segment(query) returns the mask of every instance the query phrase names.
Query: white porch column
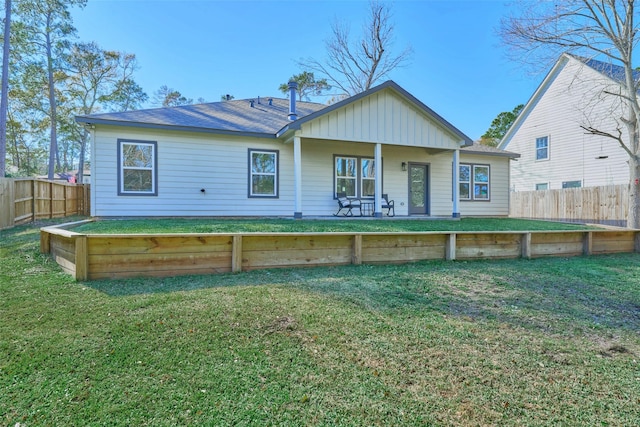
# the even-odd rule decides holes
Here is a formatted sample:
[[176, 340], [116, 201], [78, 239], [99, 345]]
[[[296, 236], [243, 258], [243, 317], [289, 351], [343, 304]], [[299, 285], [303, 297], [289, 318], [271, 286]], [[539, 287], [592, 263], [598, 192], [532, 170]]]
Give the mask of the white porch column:
[[[459, 151], [457, 148], [453, 153], [453, 169], [452, 173], [453, 183], [453, 209], [452, 218], [460, 218], [459, 199]], [[471, 188], [470, 191], [474, 191]]]
[[295, 204], [294, 219], [302, 219], [302, 178], [301, 155], [301, 140], [299, 136], [294, 136], [293, 142], [294, 150], [294, 200]]
[[375, 147], [375, 155], [374, 159], [375, 167], [375, 190], [374, 211], [374, 215], [377, 219], [382, 217], [382, 209], [380, 201], [382, 196], [382, 143], [377, 143]]

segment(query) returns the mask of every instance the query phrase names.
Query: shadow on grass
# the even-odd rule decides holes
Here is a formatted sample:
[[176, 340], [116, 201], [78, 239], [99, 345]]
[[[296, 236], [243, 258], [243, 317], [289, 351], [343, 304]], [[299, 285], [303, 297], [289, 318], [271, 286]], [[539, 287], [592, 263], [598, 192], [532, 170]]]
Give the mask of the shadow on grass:
[[431, 261], [405, 265], [349, 266], [322, 268], [265, 270], [233, 274], [163, 278], [134, 279], [86, 282], [86, 285], [112, 296], [177, 292], [213, 288], [251, 286], [285, 286], [339, 298], [367, 310], [405, 312], [410, 315], [428, 312], [435, 312], [478, 320], [485, 319], [561, 334], [571, 327], [582, 331], [602, 328], [618, 328], [631, 331], [640, 331], [640, 254], [626, 255], [546, 259], [456, 262]]

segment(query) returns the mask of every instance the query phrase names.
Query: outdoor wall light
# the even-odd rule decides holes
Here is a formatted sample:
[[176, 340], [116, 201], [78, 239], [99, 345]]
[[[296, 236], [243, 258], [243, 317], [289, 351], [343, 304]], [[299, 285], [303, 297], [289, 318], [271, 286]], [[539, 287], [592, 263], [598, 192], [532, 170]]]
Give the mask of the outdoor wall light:
[[406, 162], [402, 162], [401, 165], [402, 171], [406, 171], [407, 170], [407, 166]]

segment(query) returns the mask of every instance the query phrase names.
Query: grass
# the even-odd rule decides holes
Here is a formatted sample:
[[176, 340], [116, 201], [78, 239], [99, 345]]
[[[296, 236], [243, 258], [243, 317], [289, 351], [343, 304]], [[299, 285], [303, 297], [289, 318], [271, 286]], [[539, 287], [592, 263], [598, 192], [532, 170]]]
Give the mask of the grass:
[[245, 425], [249, 426], [278, 425], [356, 426], [365, 425], [640, 425], [640, 255], [464, 262], [427, 262], [402, 266], [352, 266], [296, 270], [264, 270], [238, 274], [74, 283], [51, 259], [38, 253], [38, 227], [24, 226], [0, 232], [0, 425]]
[[590, 228], [584, 225], [553, 222], [503, 218], [466, 218], [459, 220], [406, 220], [398, 219], [390, 220], [332, 219], [328, 220], [254, 219], [182, 219], [169, 218], [165, 219], [102, 220], [75, 227], [74, 231], [86, 233], [116, 234], [125, 233], [168, 233], [267, 232], [394, 232], [437, 231], [518, 231], [541, 230], [578, 230]]

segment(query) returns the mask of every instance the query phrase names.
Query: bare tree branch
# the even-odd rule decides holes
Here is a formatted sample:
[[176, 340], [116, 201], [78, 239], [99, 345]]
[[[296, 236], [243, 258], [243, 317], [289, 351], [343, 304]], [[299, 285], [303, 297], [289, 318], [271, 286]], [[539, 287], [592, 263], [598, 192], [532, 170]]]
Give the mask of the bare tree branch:
[[334, 22], [331, 27], [331, 37], [325, 41], [327, 56], [325, 60], [321, 61], [314, 58], [309, 58], [298, 62], [301, 68], [316, 72], [325, 76], [330, 83], [341, 91], [340, 96], [350, 96], [367, 90], [387, 76], [395, 69], [407, 64], [413, 52], [409, 46], [393, 57], [390, 53], [394, 38], [394, 27], [391, 22], [391, 11], [387, 4], [372, 0], [369, 5], [369, 15], [363, 30], [363, 34], [358, 43], [351, 43], [350, 28], [345, 23], [338, 21]]

